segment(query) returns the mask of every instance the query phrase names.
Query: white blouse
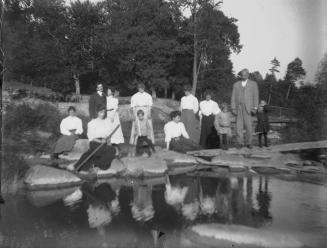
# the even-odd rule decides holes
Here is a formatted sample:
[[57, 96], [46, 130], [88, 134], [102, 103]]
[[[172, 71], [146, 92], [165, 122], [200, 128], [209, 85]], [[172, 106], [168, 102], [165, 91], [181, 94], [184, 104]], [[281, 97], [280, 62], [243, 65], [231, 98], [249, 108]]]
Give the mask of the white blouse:
[[200, 116], [204, 115], [205, 116], [216, 115], [220, 113], [221, 111], [217, 103], [218, 102], [216, 102], [212, 100], [206, 101], [208, 100], [205, 100], [200, 102]]
[[145, 92], [141, 93], [139, 92], [135, 94], [134, 94], [131, 99], [131, 107], [144, 106], [151, 106], [153, 105], [152, 96], [149, 94]]
[[186, 109], [193, 110], [195, 114], [196, 113], [197, 113], [199, 109], [199, 104], [197, 98], [191, 94], [187, 96], [183, 96], [181, 99], [181, 110]]
[[118, 108], [118, 99], [112, 96], [108, 96], [107, 99], [107, 111], [110, 110], [117, 110]]
[[71, 135], [71, 132], [68, 130], [76, 129], [75, 134], [81, 134], [83, 133], [82, 120], [79, 118], [75, 116], [69, 116], [65, 118], [61, 121], [60, 128], [60, 130], [61, 134], [66, 135]]
[[105, 138], [110, 135], [113, 130], [113, 126], [111, 122], [106, 118], [107, 119], [101, 119], [95, 118], [97, 119], [92, 119], [88, 124], [88, 128], [87, 133], [88, 139], [91, 141], [97, 138]]
[[171, 121], [167, 123], [166, 123], [164, 127], [165, 137], [165, 142], [169, 143], [170, 142], [172, 138], [176, 138], [182, 136], [188, 139], [189, 137], [188, 133], [187, 132], [183, 123], [181, 122], [175, 123], [177, 122]]

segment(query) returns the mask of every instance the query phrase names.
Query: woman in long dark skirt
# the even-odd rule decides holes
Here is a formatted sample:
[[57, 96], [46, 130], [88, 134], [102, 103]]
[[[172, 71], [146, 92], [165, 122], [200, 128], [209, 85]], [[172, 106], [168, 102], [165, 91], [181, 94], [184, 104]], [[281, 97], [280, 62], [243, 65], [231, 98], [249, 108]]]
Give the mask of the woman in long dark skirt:
[[181, 119], [182, 123], [184, 123], [186, 130], [190, 137], [190, 139], [194, 142], [198, 143], [199, 141], [198, 132], [199, 134], [199, 123], [197, 119], [196, 118], [199, 108], [199, 104], [197, 99], [191, 92], [191, 86], [187, 85], [184, 88], [185, 95], [181, 99]]
[[87, 157], [92, 154], [95, 149], [102, 145], [102, 147], [82, 166], [81, 170], [87, 171], [95, 167], [101, 170], [106, 170], [110, 168], [112, 160], [115, 158], [118, 152], [116, 148], [111, 144], [110, 139], [106, 139], [111, 133], [115, 127], [114, 127], [112, 122], [108, 121], [105, 117], [105, 110], [106, 112], [105, 106], [100, 106], [98, 110], [97, 117], [96, 119], [92, 119], [88, 124], [88, 128], [87, 135], [90, 142], [89, 150], [82, 155], [78, 161], [74, 166], [74, 168], [67, 168], [70, 169], [78, 168], [79, 165], [84, 162]]
[[217, 103], [211, 99], [212, 95], [211, 91], [206, 91], [205, 93], [205, 97], [206, 99], [200, 102], [200, 114], [201, 126], [200, 145], [205, 149], [213, 148], [210, 146], [212, 146], [209, 142], [208, 138], [214, 130], [214, 124], [215, 116], [220, 113], [220, 109]]

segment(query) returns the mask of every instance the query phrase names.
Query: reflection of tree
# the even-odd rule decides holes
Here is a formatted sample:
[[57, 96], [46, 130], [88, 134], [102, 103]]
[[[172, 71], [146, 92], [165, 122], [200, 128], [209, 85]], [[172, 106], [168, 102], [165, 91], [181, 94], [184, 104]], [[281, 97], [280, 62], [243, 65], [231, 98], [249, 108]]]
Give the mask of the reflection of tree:
[[260, 175], [259, 182], [259, 186], [258, 191], [256, 195], [256, 197], [258, 204], [258, 208], [257, 212], [263, 220], [268, 220], [272, 219], [272, 217], [269, 211], [270, 207], [271, 198], [271, 194], [268, 191], [268, 177], [264, 177], [264, 189], [263, 186], [263, 181], [261, 176]]

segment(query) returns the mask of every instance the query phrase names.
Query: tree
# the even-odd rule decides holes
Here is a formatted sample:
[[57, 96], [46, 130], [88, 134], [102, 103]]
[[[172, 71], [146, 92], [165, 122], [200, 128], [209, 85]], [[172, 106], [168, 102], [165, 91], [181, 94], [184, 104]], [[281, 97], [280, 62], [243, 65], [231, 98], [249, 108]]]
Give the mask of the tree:
[[286, 73], [284, 81], [288, 84], [288, 88], [285, 99], [287, 101], [289, 97], [292, 87], [297, 82], [300, 80], [302, 80], [306, 74], [306, 73], [302, 66], [302, 62], [301, 59], [297, 58], [295, 58], [292, 62], [288, 64]]
[[326, 97], [327, 91], [327, 53], [325, 53], [325, 54], [319, 63], [317, 71], [315, 75], [315, 81], [317, 85], [317, 90], [316, 101], [317, 99], [322, 97], [323, 99]]

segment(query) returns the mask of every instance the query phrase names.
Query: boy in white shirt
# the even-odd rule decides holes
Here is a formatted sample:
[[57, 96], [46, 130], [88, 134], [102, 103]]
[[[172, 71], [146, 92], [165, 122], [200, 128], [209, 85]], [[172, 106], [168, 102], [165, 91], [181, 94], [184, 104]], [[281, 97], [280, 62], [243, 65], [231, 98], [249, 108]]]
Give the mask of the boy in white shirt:
[[81, 119], [75, 116], [76, 115], [76, 111], [75, 107], [71, 106], [68, 108], [68, 112], [69, 116], [65, 118], [61, 121], [60, 127], [60, 131], [62, 135], [55, 144], [54, 143], [53, 150], [52, 159], [58, 159], [59, 154], [63, 153], [64, 152], [69, 152], [73, 147], [75, 143], [75, 142], [83, 132], [82, 121]]
[[164, 128], [165, 136], [166, 148], [177, 152], [186, 153], [187, 151], [196, 150], [199, 148], [198, 145], [191, 140], [185, 128], [185, 126], [181, 121], [181, 112], [179, 111], [174, 111], [170, 113], [171, 119], [171, 121], [165, 124]]

